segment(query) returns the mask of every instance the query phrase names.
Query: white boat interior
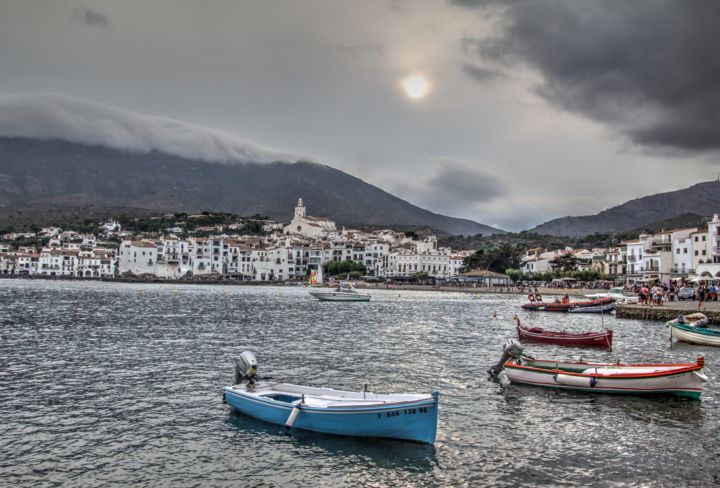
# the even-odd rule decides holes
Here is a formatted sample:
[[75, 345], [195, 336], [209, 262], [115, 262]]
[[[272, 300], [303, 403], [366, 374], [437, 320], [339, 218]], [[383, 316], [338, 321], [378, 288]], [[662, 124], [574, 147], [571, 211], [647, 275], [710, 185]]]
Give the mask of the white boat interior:
[[638, 374], [658, 373], [680, 369], [684, 369], [684, 366], [664, 366], [642, 367], [635, 367], [631, 366], [617, 367], [607, 366], [600, 368], [589, 368], [582, 371], [582, 374], [587, 374], [609, 376], [617, 375]]
[[305, 405], [318, 408], [357, 407], [364, 407], [378, 405], [382, 406], [386, 405], [407, 403], [433, 399], [431, 394], [379, 394], [368, 392], [354, 392], [338, 390], [327, 388], [317, 388], [302, 386], [286, 383], [270, 383], [260, 382], [255, 385], [254, 391], [247, 391], [246, 385], [235, 385], [229, 388], [244, 394], [260, 398], [266, 398], [291, 404], [296, 404], [301, 402]]

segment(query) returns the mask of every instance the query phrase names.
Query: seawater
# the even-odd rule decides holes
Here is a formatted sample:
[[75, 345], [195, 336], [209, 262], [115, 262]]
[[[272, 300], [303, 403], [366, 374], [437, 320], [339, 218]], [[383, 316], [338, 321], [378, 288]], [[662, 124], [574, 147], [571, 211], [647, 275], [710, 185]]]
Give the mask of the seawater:
[[[277, 486], [300, 482], [304, 486], [461, 486], [613, 485], [707, 486], [719, 483], [720, 435], [720, 349], [669, 342], [669, 330], [661, 323], [616, 319], [612, 316], [520, 313], [521, 296], [373, 290], [370, 303], [325, 303], [314, 300], [303, 287], [171, 285], [12, 280], [2, 279], [0, 287], [0, 482], [4, 486]], [[256, 352], [262, 372], [282, 381], [360, 391], [366, 382], [376, 392], [441, 392], [438, 437], [434, 447], [396, 441], [346, 438], [300, 431], [286, 434], [282, 428], [232, 413], [221, 401], [222, 388], [233, 378], [233, 359], [245, 349]], [[709, 382], [701, 401], [578, 394], [487, 381], [486, 369], [498, 360], [504, 341], [515, 336], [513, 313], [529, 324], [564, 330], [601, 330], [601, 320], [615, 331], [613, 352], [539, 345], [526, 348], [535, 357], [608, 360], [692, 362], [704, 354]]]

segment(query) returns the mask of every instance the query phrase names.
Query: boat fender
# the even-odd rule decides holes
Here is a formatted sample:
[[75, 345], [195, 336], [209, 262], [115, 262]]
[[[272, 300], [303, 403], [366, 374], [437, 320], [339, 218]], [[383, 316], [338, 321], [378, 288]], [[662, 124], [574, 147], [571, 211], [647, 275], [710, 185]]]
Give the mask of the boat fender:
[[598, 381], [595, 377], [585, 376], [579, 376], [562, 374], [558, 374], [554, 377], [556, 382], [561, 385], [579, 387], [594, 387]]
[[300, 404], [296, 404], [298, 405], [295, 405], [290, 414], [285, 424], [285, 429], [289, 431], [293, 426], [299, 414], [301, 409]]

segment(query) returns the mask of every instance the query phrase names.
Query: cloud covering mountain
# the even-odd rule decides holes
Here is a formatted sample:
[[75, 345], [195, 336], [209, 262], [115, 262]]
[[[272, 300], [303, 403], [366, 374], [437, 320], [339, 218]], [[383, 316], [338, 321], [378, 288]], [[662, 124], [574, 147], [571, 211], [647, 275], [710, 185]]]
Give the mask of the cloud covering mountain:
[[263, 162], [310, 160], [307, 156], [266, 148], [229, 134], [163, 117], [144, 115], [87, 100], [59, 94], [42, 93], [38, 94], [0, 94], [0, 136], [57, 139], [143, 153], [158, 151], [186, 158], [225, 163]]

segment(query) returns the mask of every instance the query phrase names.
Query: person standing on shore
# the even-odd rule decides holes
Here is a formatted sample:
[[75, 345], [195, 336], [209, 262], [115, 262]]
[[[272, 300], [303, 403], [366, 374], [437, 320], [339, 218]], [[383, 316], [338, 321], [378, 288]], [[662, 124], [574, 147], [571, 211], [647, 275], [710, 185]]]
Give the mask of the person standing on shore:
[[698, 299], [698, 310], [700, 311], [705, 311], [706, 289], [704, 285], [700, 285], [700, 286], [697, 293]]

